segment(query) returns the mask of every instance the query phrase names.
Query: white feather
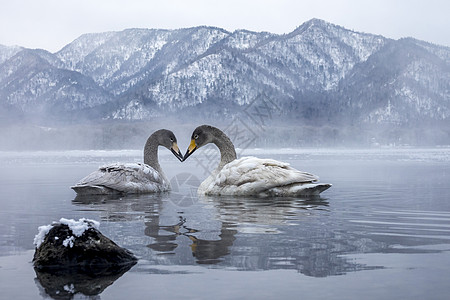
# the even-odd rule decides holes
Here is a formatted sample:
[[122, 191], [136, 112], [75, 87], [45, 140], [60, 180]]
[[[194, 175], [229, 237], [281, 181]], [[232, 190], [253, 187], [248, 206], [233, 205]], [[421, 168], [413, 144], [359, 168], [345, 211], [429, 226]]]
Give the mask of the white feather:
[[262, 159], [254, 157], [242, 157], [244, 158], [234, 160], [224, 166], [221, 170], [217, 170], [206, 179], [200, 186], [198, 190], [199, 194], [211, 195], [274, 196], [288, 196], [311, 195], [317, 195], [331, 186], [330, 184], [321, 184], [317, 183], [319, 178], [315, 175], [297, 170], [289, 166], [289, 164], [271, 159]]
[[100, 167], [97, 171], [95, 171], [84, 178], [72, 188], [79, 194], [101, 194], [124, 193], [150, 193], [166, 191], [170, 189], [170, 184], [166, 177], [148, 165], [141, 163], [129, 163], [125, 164], [117, 163]]

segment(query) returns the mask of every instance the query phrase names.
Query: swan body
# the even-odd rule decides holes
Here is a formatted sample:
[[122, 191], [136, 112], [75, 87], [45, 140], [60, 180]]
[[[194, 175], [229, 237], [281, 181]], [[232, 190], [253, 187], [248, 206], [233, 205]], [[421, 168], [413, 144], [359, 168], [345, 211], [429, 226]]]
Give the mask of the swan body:
[[244, 157], [237, 159], [233, 144], [225, 134], [217, 128], [206, 125], [201, 125], [195, 130], [192, 136], [191, 143], [184, 157], [184, 161], [188, 157], [198, 148], [209, 143], [213, 143], [218, 147], [221, 154], [221, 160], [218, 167], [212, 173], [198, 188], [198, 193], [206, 195], [260, 196], [261, 197], [273, 196], [277, 197], [290, 196], [314, 196], [319, 194], [329, 188], [332, 184], [322, 183], [318, 183], [319, 178], [312, 174], [294, 169], [287, 163], [271, 159], [262, 159], [254, 157]]
[[177, 146], [174, 134], [168, 130], [163, 129], [155, 132], [148, 139], [144, 149], [144, 163], [117, 163], [103, 166], [82, 179], [74, 186], [70, 187], [79, 195], [90, 195], [123, 194], [156, 193], [170, 190], [170, 183], [160, 167], [158, 160], [158, 146], [161, 145], [171, 150], [176, 157], [181, 160], [183, 157]]
[[150, 166], [142, 163], [128, 163], [124, 164], [116, 163], [101, 167], [97, 170], [80, 180], [81, 181], [72, 187], [79, 195], [94, 194], [98, 195], [128, 193], [132, 194], [164, 192], [170, 189], [170, 183], [164, 174], [157, 171]]
[[254, 157], [242, 157], [227, 164], [218, 172], [214, 172], [199, 186], [198, 193], [206, 195], [225, 195], [258, 196], [262, 197], [273, 196], [282, 196], [317, 195], [331, 186], [328, 184], [318, 184], [319, 177], [309, 173], [299, 171], [291, 167], [286, 163], [271, 159], [262, 159]]

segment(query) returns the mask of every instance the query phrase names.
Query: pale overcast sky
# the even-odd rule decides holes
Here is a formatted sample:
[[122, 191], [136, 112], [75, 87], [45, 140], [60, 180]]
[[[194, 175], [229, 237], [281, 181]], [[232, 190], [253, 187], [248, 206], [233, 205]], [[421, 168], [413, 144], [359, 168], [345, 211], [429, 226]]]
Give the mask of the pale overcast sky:
[[172, 29], [206, 25], [220, 27], [230, 31], [237, 29], [246, 29], [254, 31], [266, 31], [276, 33], [288, 33], [311, 18], [318, 18], [357, 31], [378, 34], [391, 38], [412, 37], [450, 47], [450, 1], [446, 0], [298, 0], [228, 0], [224, 1], [202, 0], [25, 0], [0, 0], [0, 45], [16, 45], [32, 48], [40, 48], [55, 52], [84, 33], [111, 31], [118, 31], [128, 28], [163, 28]]

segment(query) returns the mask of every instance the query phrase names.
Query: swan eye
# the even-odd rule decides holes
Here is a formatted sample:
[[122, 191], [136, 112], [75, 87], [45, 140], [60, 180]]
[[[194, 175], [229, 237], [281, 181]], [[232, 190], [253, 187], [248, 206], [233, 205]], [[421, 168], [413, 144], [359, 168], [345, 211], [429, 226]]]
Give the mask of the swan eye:
[[198, 139], [198, 135], [196, 135], [198, 134], [194, 135], [194, 139]]
[[170, 141], [173, 142], [175, 140], [172, 138], [170, 138]]

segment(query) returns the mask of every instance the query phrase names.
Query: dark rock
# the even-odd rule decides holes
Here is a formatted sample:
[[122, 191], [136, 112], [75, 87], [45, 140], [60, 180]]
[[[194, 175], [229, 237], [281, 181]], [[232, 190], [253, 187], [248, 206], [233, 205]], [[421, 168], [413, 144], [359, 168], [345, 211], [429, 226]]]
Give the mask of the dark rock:
[[74, 271], [86, 274], [101, 275], [109, 275], [120, 273], [124, 267], [135, 264], [137, 259], [131, 252], [126, 249], [120, 247], [111, 240], [103, 235], [97, 228], [98, 222], [85, 219], [81, 219], [78, 221], [62, 219], [57, 223], [47, 226], [41, 226], [38, 234], [35, 239], [36, 249], [33, 260], [34, 267], [41, 271], [50, 271], [55, 272]]

